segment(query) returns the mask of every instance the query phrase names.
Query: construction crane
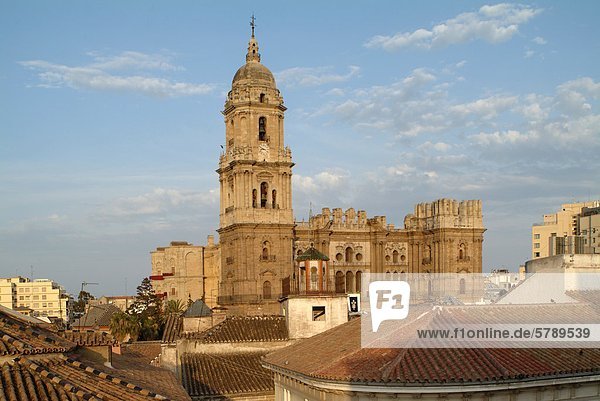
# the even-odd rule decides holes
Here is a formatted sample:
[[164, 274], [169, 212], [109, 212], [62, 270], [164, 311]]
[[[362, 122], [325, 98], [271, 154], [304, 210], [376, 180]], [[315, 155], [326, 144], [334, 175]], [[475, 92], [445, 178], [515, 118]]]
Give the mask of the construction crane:
[[91, 282], [89, 282], [83, 281], [81, 286], [81, 290], [80, 293], [83, 292], [85, 286], [90, 285], [99, 285], [99, 283]]

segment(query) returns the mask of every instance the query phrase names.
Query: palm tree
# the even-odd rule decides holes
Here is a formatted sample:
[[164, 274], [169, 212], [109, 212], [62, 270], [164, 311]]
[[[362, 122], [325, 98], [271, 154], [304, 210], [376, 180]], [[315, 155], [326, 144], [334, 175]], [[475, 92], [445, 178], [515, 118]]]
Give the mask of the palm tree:
[[140, 326], [137, 318], [136, 317], [123, 312], [116, 313], [111, 317], [110, 328], [111, 334], [121, 343], [128, 338], [133, 340], [137, 340], [140, 330]]
[[179, 315], [183, 313], [185, 309], [184, 305], [181, 300], [177, 299], [175, 300], [171, 299], [173, 300], [168, 300], [165, 305], [165, 314], [167, 315], [171, 314], [175, 314]]

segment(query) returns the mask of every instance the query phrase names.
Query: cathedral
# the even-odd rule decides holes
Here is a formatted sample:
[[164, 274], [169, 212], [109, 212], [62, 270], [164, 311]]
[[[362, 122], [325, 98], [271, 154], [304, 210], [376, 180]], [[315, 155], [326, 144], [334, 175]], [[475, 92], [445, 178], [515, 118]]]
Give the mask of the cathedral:
[[284, 116], [286, 108], [272, 72], [262, 64], [253, 25], [245, 62], [236, 72], [224, 106], [225, 148], [219, 159], [218, 170], [220, 188], [219, 243], [215, 244], [211, 235], [206, 246], [196, 246], [183, 242], [175, 242], [151, 252], [152, 268], [151, 280], [156, 292], [166, 299], [194, 300], [203, 299], [210, 307], [221, 306], [244, 313], [253, 310], [277, 312], [277, 300], [289, 294], [294, 277], [295, 259], [312, 246], [328, 257], [334, 273], [334, 289], [337, 294], [360, 292], [361, 277], [364, 272], [397, 274], [422, 272], [439, 273], [481, 273], [483, 228], [481, 200], [460, 201], [445, 199], [416, 205], [413, 214], [406, 215], [402, 229], [388, 223], [385, 216], [368, 217], [364, 210], [325, 208], [306, 222], [296, 222], [292, 207], [292, 152], [284, 143]]

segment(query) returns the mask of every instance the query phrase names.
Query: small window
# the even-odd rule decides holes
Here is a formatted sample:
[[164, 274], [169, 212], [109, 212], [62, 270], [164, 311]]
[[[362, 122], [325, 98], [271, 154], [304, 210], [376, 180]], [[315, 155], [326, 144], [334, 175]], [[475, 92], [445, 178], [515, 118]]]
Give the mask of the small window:
[[266, 208], [267, 206], [267, 199], [268, 189], [268, 185], [266, 182], [262, 182], [260, 186], [261, 192], [260, 197], [261, 195], [260, 203], [261, 201], [261, 208]]
[[540, 248], [540, 243], [534, 243], [534, 248]]
[[357, 253], [355, 257], [357, 261], [362, 261], [363, 257], [364, 256], [360, 253]]
[[314, 306], [313, 305], [312, 310], [313, 321], [325, 321], [325, 306]]
[[336, 261], [341, 262], [343, 259], [343, 255], [341, 253], [337, 253], [336, 256]]
[[540, 234], [534, 234], [534, 239], [540, 239]]
[[261, 93], [259, 97], [259, 101], [260, 103], [264, 103], [265, 99], [265, 94], [263, 93]]
[[266, 118], [264, 117], [259, 117], [259, 141], [266, 141]]
[[534, 257], [540, 257], [540, 252], [535, 252], [534, 255]]

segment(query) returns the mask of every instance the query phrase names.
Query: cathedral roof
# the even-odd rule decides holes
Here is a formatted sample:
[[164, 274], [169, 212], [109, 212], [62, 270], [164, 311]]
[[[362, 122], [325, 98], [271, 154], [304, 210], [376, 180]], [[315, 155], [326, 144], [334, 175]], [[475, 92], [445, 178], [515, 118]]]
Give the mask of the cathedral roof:
[[320, 252], [315, 248], [313, 246], [306, 250], [306, 251], [296, 258], [296, 261], [317, 260], [321, 260], [328, 261], [329, 257]]
[[232, 82], [232, 86], [247, 84], [266, 86], [275, 89], [276, 85], [274, 77], [271, 71], [266, 67], [260, 63], [260, 56], [258, 43], [254, 35], [254, 27], [253, 29], [251, 38], [248, 45], [248, 51], [246, 57], [246, 64], [239, 68], [234, 77]]

